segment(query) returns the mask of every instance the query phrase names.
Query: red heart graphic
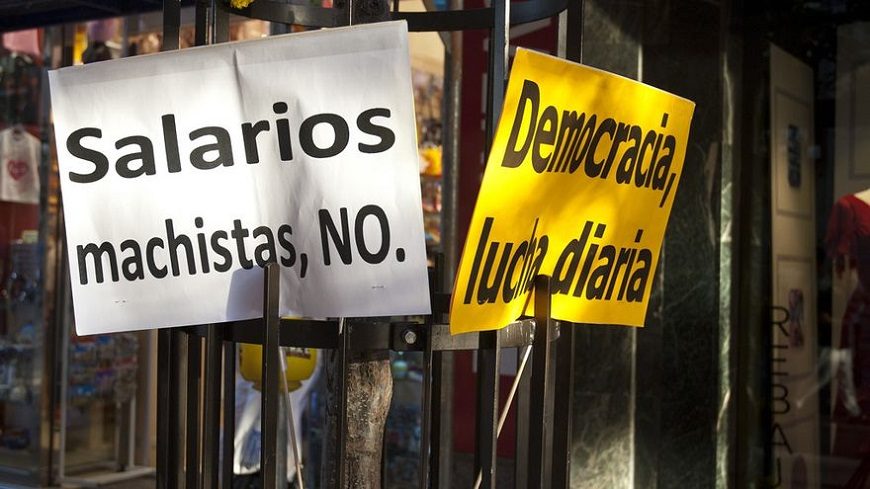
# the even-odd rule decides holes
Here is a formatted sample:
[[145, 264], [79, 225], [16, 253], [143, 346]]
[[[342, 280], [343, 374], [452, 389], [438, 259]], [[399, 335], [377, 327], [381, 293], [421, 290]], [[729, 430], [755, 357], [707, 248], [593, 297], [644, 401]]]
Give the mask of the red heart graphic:
[[22, 179], [28, 172], [28, 166], [26, 162], [22, 160], [9, 160], [7, 164], [7, 170], [10, 176], [16, 181]]

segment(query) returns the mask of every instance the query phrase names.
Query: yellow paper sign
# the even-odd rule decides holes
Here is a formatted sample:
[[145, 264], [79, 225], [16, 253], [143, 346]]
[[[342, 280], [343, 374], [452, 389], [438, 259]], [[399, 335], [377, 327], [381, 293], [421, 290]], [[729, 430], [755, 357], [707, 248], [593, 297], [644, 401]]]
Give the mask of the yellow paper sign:
[[531, 51], [519, 49], [514, 60], [501, 118], [495, 135], [455, 283], [450, 314], [451, 333], [497, 329], [534, 310], [529, 297], [536, 274], [551, 276], [553, 318], [574, 322], [642, 326], [664, 234], [682, 171], [694, 102], [619, 76]]

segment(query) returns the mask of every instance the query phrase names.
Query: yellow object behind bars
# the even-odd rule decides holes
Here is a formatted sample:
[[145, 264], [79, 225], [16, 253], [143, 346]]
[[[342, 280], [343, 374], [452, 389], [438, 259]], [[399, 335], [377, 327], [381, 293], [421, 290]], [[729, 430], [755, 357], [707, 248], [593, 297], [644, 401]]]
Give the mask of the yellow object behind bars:
[[[302, 381], [311, 377], [316, 366], [317, 350], [302, 348], [286, 348], [286, 367], [285, 374], [288, 390], [292, 392], [300, 387]], [[262, 345], [240, 344], [240, 372], [243, 378], [253, 383], [255, 389], [261, 390], [262, 378]]]

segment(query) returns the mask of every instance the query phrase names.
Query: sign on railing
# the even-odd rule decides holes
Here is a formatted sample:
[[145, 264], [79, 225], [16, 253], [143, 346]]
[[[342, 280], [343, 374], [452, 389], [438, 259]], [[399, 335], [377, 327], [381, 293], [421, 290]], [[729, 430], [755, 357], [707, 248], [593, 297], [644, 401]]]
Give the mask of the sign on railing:
[[662, 241], [683, 166], [694, 103], [663, 91], [613, 74], [519, 48], [514, 60], [501, 117], [490, 154], [454, 288], [450, 321], [452, 333], [501, 328], [534, 308], [528, 301], [535, 277], [540, 274], [552, 276], [552, 317], [574, 322], [642, 326]]
[[280, 314], [319, 317], [395, 315], [430, 312], [406, 24], [395, 22], [269, 38], [66, 68], [49, 72], [77, 331], [84, 334], [240, 320], [262, 316], [262, 265], [274, 261], [282, 265]]

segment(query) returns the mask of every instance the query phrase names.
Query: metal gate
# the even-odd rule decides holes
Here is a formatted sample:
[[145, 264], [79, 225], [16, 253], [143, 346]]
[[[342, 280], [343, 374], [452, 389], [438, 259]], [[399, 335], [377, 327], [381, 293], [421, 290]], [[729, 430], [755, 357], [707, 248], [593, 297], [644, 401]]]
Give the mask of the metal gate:
[[[420, 351], [424, 357], [419, 488], [447, 488], [442, 452], [452, 449], [442, 437], [445, 411], [453, 408], [444, 398], [443, 352], [476, 349], [478, 356], [475, 468], [481, 487], [496, 488], [496, 441], [514, 396], [517, 425], [515, 487], [566, 488], [570, 486], [570, 455], [574, 351], [573, 326], [550, 319], [550, 278], [539, 275], [534, 284], [535, 317], [520, 320], [500, 330], [451, 336], [445, 319], [451, 296], [444, 292], [445, 275], [453, 272], [439, 259], [430, 271], [430, 286], [433, 315], [420, 319], [389, 321], [368, 319], [290, 320], [278, 316], [278, 266], [270, 263], [264, 271], [263, 319], [159, 330], [158, 337], [158, 440], [157, 480], [159, 489], [230, 488], [233, 475], [232, 460], [235, 418], [236, 343], [263, 344], [262, 370], [261, 473], [263, 489], [281, 488], [285, 477], [276, 470], [287, 444], [278, 444], [280, 346], [337, 350], [339, 410], [335, 459], [338, 467], [337, 487], [345, 488], [346, 428], [347, 400], [344, 394], [349, 354], [369, 350]], [[441, 32], [486, 29], [490, 32], [486, 134], [490, 141], [502, 104], [508, 64], [509, 26], [560, 15], [560, 49], [569, 60], [580, 61], [582, 0], [531, 0], [513, 5], [507, 0], [493, 0], [489, 8], [422, 12], [401, 12], [395, 0], [389, 17], [406, 20], [410, 31]], [[199, 0], [196, 4], [195, 44], [201, 45], [228, 41], [229, 12], [272, 22], [318, 27], [333, 27], [351, 24], [355, 0], [349, 0], [345, 8], [324, 8], [258, 0], [246, 9], [234, 10], [216, 0]], [[518, 348], [520, 366], [506, 406], [500, 406], [498, 388], [501, 349]], [[178, 49], [181, 3], [177, 0], [164, 0], [164, 50]], [[444, 126], [448, 138], [458, 130], [458, 122]]]

